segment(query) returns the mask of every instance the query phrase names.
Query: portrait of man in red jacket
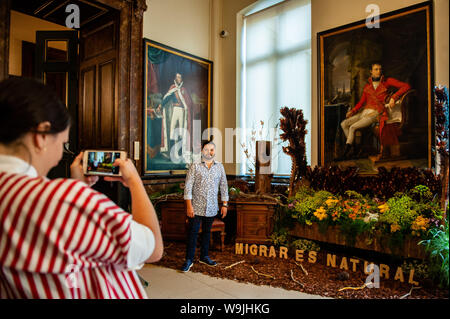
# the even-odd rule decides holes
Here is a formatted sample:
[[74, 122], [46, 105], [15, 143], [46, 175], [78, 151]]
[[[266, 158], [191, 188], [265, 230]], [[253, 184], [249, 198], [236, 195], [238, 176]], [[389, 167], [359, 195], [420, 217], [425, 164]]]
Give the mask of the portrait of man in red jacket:
[[[364, 88], [361, 98], [354, 108], [347, 112], [345, 120], [340, 123], [346, 139], [346, 143], [342, 159], [350, 159], [355, 153], [354, 147], [355, 131], [369, 126], [375, 123], [379, 123], [379, 131], [377, 135], [381, 138], [381, 143], [388, 140], [390, 144], [398, 143], [395, 130], [384, 130], [385, 122], [389, 119], [388, 114], [388, 110], [394, 107], [396, 102], [410, 89], [410, 85], [391, 77], [385, 78], [382, 72], [382, 65], [379, 63], [373, 63], [370, 68], [370, 76], [367, 83]], [[387, 102], [388, 93], [393, 86], [397, 91], [391, 95]]]

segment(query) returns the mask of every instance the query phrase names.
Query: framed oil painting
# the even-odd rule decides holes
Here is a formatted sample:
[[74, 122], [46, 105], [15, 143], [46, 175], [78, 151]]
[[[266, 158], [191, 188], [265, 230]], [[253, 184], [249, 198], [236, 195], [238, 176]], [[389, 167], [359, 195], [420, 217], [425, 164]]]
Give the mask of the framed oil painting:
[[187, 166], [200, 151], [201, 139], [201, 133], [210, 128], [212, 119], [212, 82], [213, 62], [148, 39], [144, 39], [144, 117], [144, 161], [144, 174], [185, 174]]
[[412, 167], [431, 168], [433, 163], [432, 154], [433, 135], [432, 92], [434, 82], [432, 1], [380, 15], [377, 25], [368, 25], [365, 20], [318, 33], [319, 125], [319, 162], [321, 166], [358, 167], [361, 174], [377, 174], [377, 167]]

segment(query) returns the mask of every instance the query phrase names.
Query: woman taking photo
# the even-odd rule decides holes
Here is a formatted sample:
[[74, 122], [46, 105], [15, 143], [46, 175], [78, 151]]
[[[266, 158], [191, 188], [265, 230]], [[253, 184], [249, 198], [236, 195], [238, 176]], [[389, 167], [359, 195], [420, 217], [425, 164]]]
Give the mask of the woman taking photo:
[[146, 262], [156, 262], [162, 257], [163, 245], [157, 217], [132, 160], [116, 160], [114, 165], [119, 166], [122, 174], [121, 178], [104, 177], [108, 181], [120, 180], [131, 191], [131, 214], [124, 211], [104, 195], [90, 188], [99, 178], [84, 176], [82, 166], [83, 152], [77, 156], [71, 166], [71, 179], [60, 179], [50, 180], [46, 178], [50, 169], [58, 164], [62, 157], [64, 143], [68, 142], [70, 119], [67, 108], [50, 89], [35, 80], [15, 78], [0, 83], [0, 298], [148, 298], [134, 269]]

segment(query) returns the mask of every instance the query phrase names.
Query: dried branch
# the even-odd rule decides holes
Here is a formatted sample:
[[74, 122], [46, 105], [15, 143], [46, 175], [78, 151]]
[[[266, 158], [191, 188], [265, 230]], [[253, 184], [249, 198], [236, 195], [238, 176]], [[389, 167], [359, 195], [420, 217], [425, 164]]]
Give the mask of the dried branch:
[[406, 294], [399, 298], [400, 299], [404, 299], [409, 296], [411, 295], [413, 289], [419, 289], [422, 287], [416, 287], [412, 286], [409, 292], [409, 293]]
[[295, 264], [299, 266], [306, 275], [308, 275], [308, 273], [305, 268], [304, 268], [302, 264], [298, 264], [296, 261]]
[[273, 276], [261, 273], [255, 270], [253, 266], [251, 266], [251, 268], [256, 274], [270, 278], [275, 279], [275, 277], [273, 277]]
[[370, 283], [365, 283], [363, 286], [359, 287], [345, 287], [338, 290], [338, 292], [342, 292], [341, 291], [349, 289], [354, 290], [359, 290], [363, 289], [370, 284], [373, 284], [369, 282]]
[[228, 269], [233, 267], [237, 265], [245, 262], [245, 260], [244, 260], [237, 262], [230, 265], [224, 268], [224, 269]]
[[291, 279], [296, 283], [300, 285], [302, 286], [300, 287], [304, 287], [304, 284], [295, 279], [293, 275], [293, 270], [290, 270], [291, 275]]

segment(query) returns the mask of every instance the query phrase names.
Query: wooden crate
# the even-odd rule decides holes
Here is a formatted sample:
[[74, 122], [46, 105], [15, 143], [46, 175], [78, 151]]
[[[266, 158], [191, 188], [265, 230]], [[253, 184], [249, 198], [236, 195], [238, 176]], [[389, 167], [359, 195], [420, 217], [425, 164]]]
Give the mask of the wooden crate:
[[236, 201], [237, 221], [236, 242], [241, 243], [245, 243], [266, 244], [270, 242], [269, 236], [272, 234], [273, 228], [273, 218], [275, 203], [271, 202], [252, 202]]
[[168, 240], [186, 240], [187, 233], [186, 228], [186, 222], [187, 218], [184, 200], [180, 199], [178, 200], [169, 200], [159, 203], [161, 210], [161, 230], [163, 239]]
[[[423, 246], [418, 245], [419, 239], [405, 239], [403, 246], [393, 251], [389, 248], [388, 239], [384, 236], [376, 236], [370, 244], [366, 241], [367, 237], [363, 234], [355, 238], [355, 244], [351, 247], [367, 250], [377, 251], [377, 252], [396, 255], [409, 258], [407, 257], [422, 259], [426, 258], [426, 254]], [[290, 235], [291, 235], [317, 241], [346, 246], [348, 246], [345, 240], [345, 237], [341, 235], [337, 226], [328, 227], [326, 233], [322, 234], [319, 230], [318, 224], [314, 223], [311, 226], [296, 224], [294, 228], [290, 231]]]

